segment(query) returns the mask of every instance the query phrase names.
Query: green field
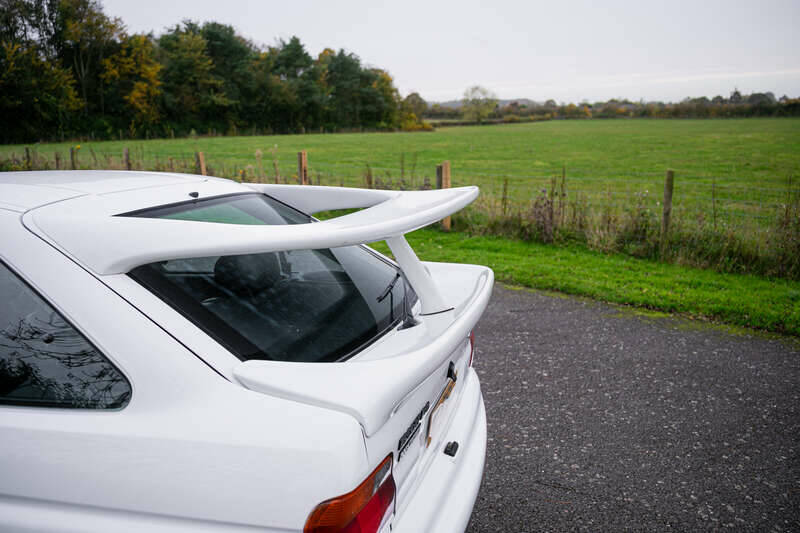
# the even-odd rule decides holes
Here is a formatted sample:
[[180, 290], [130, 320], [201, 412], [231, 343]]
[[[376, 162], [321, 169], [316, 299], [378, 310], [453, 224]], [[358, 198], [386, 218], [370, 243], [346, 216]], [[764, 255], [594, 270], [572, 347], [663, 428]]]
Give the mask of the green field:
[[[387, 133], [317, 134], [251, 137], [202, 137], [195, 139], [90, 142], [34, 145], [37, 154], [52, 161], [57, 150], [66, 162], [70, 146], [80, 145], [79, 164], [87, 168], [119, 166], [123, 149], [128, 146], [135, 161], [143, 168], [167, 168], [169, 157], [191, 169], [196, 151], [203, 151], [214, 173], [228, 177], [259, 174], [255, 151], [263, 151], [263, 166], [267, 179], [273, 179], [273, 149], [282, 176], [291, 180], [296, 174], [297, 151], [307, 149], [312, 178], [325, 184], [363, 185], [366, 165], [370, 164], [375, 177], [397, 184], [402, 174], [407, 186], [420, 186], [424, 176], [434, 180], [436, 163], [451, 160], [454, 185], [475, 184], [482, 186], [486, 196], [500, 197], [504, 178], [509, 178], [509, 205], [523, 206], [565, 168], [568, 194], [584, 193], [590, 203], [626, 204], [634, 193], [645, 194], [647, 204], [655, 207], [661, 196], [665, 169], [676, 170], [675, 209], [691, 213], [711, 210], [713, 181], [718, 216], [730, 218], [732, 223], [750, 223], [762, 216], [769, 220], [785, 198], [790, 176], [800, 182], [800, 119], [742, 119], [738, 120], [609, 120], [557, 121], [490, 126], [442, 128], [432, 133]], [[0, 146], [0, 160], [16, 155], [21, 161], [25, 146]]]
[[[121, 168], [122, 149], [129, 148], [135, 168], [194, 172], [194, 152], [203, 151], [212, 174], [243, 179], [274, 181], [273, 157], [277, 163], [282, 182], [296, 182], [297, 151], [307, 150], [312, 180], [321, 184], [363, 186], [368, 164], [378, 185], [417, 188], [426, 178], [435, 183], [435, 165], [446, 159], [452, 162], [453, 185], [481, 185], [482, 197], [456, 221], [477, 237], [426, 231], [411, 237], [425, 259], [484, 263], [495, 269], [499, 279], [526, 286], [554, 290], [652, 309], [706, 317], [728, 323], [800, 335], [800, 119], [682, 120], [637, 120], [558, 121], [491, 126], [442, 128], [430, 133], [315, 134], [259, 137], [220, 137], [143, 141], [81, 142], [77, 160], [80, 168]], [[542, 224], [542, 214], [531, 204], [566, 169], [564, 223], [549, 239], [519, 230]], [[666, 254], [659, 252], [659, 229], [664, 172], [669, 168], [676, 170], [673, 223]], [[59, 152], [63, 166], [78, 143], [31, 145], [36, 168], [53, 167], [54, 153]], [[0, 146], [0, 163], [7, 169], [23, 166], [25, 145]], [[559, 247], [494, 237], [486, 233], [561, 243]], [[500, 211], [503, 181], [508, 179], [507, 214]], [[729, 274], [713, 271], [762, 273], [770, 278]], [[615, 252], [675, 263], [646, 261]], [[584, 230], [574, 214], [585, 214]], [[713, 270], [685, 267], [696, 264]], [[255, 152], [263, 154], [260, 167]]]
[[[431, 133], [312, 134], [250, 137], [215, 137], [171, 140], [86, 142], [36, 145], [41, 155], [51, 157], [54, 150], [68, 151], [69, 147], [80, 143], [82, 163], [90, 164], [89, 148], [119, 157], [124, 147], [141, 149], [148, 160], [158, 157], [189, 157], [197, 150], [206, 151], [211, 161], [242, 167], [254, 163], [255, 149], [266, 151], [276, 145], [282, 170], [291, 171], [296, 166], [296, 151], [307, 149], [311, 166], [328, 172], [337, 168], [362, 170], [365, 163], [395, 171], [399, 169], [400, 154], [405, 152], [407, 168], [412, 154], [417, 154], [417, 172], [431, 175], [436, 164], [448, 158], [452, 162], [454, 179], [459, 183], [472, 183], [486, 177], [511, 176], [548, 176], [566, 166], [571, 177], [630, 177], [652, 174], [659, 176], [669, 167], [686, 176], [734, 176], [742, 184], [783, 185], [788, 174], [800, 172], [800, 119], [678, 120], [622, 120], [556, 121], [504, 125], [443, 128]], [[0, 157], [6, 157], [15, 151], [20, 156], [25, 145], [0, 145]]]

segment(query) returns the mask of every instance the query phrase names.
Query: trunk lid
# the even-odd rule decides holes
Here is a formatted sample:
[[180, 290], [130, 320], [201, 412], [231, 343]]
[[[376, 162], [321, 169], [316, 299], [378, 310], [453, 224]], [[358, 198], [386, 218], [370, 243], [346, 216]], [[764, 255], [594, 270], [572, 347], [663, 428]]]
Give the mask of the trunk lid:
[[234, 370], [234, 375], [245, 387], [259, 392], [344, 412], [354, 417], [362, 426], [367, 437], [372, 436], [392, 419], [405, 419], [412, 410], [421, 411], [427, 401], [432, 410], [440, 392], [450, 380], [447, 373], [452, 362], [456, 376], [465, 371], [464, 353], [468, 364], [468, 336], [487, 305], [492, 290], [493, 274], [489, 268], [471, 265], [428, 263], [426, 266], [442, 295], [453, 308], [446, 311], [431, 315], [417, 315], [417, 326], [390, 332], [357, 356], [341, 363], [305, 363], [253, 360], [241, 363]]
[[350, 414], [362, 425], [369, 464], [376, 464], [391, 453], [393, 457], [393, 474], [397, 489], [396, 509], [400, 512], [410, 500], [409, 494], [437, 451], [445, 445], [442, 440], [459, 405], [469, 367], [471, 351], [469, 336], [485, 309], [491, 295], [494, 278], [491, 269], [472, 265], [426, 263], [425, 267], [443, 298], [453, 309], [429, 316], [417, 314], [417, 326], [392, 331], [356, 357], [340, 363], [292, 363], [254, 360], [242, 363], [233, 370], [236, 378], [249, 389]]

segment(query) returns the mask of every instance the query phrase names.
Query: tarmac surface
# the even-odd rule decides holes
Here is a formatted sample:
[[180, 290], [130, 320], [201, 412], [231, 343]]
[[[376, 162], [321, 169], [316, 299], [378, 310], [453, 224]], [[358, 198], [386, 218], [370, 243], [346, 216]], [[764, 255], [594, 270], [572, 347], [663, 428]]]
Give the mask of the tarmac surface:
[[800, 341], [737, 331], [679, 318], [645, 316], [628, 309], [585, 300], [496, 286], [492, 301], [476, 331], [475, 366], [481, 379], [488, 420], [488, 444], [485, 475], [467, 532], [598, 531], [687, 531], [728, 529], [738, 531], [800, 531]]

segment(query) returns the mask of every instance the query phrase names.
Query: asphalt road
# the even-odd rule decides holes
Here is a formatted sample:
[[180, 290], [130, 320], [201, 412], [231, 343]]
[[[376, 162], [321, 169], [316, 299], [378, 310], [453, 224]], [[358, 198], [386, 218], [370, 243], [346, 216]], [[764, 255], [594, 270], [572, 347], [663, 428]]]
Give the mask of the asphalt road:
[[684, 531], [728, 529], [739, 531], [800, 531], [800, 344], [795, 341], [732, 333], [683, 319], [643, 317], [617, 307], [579, 299], [497, 287], [489, 307], [476, 332], [477, 350], [475, 365], [482, 382], [489, 427], [486, 471], [468, 532], [593, 531], [629, 530]]

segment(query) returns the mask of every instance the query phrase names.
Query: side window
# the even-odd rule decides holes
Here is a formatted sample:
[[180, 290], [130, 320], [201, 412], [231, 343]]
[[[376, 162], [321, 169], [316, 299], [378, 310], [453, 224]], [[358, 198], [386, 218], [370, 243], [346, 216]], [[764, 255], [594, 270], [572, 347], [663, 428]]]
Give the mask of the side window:
[[125, 377], [57, 312], [3, 264], [0, 262], [0, 404], [89, 409], [111, 409], [123, 407], [130, 398], [131, 388]]

